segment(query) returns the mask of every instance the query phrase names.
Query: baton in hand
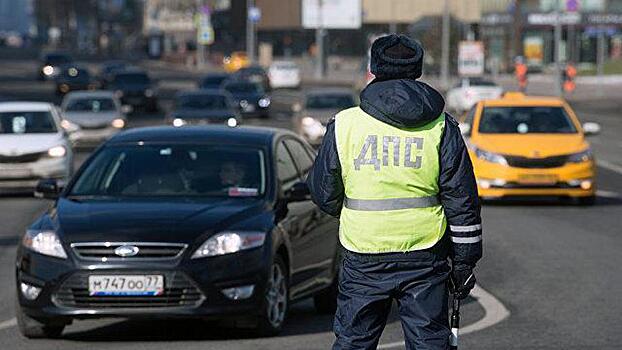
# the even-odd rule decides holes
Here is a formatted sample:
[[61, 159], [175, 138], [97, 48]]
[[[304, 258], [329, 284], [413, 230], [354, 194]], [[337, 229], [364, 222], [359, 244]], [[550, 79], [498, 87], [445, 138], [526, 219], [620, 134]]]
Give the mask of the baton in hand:
[[449, 341], [449, 350], [457, 350], [458, 348], [459, 325], [460, 321], [460, 299], [454, 293], [452, 312], [450, 326], [451, 324], [451, 333]]

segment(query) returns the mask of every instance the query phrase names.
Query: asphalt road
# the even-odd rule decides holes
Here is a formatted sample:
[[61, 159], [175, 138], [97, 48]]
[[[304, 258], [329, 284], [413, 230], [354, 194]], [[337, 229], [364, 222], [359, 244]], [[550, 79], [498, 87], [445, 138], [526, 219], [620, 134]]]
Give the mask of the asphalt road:
[[[578, 102], [573, 105], [582, 120], [600, 122], [604, 132], [590, 139], [601, 164], [598, 176], [599, 196], [594, 207], [581, 207], [545, 201], [492, 203], [484, 206], [485, 256], [477, 270], [479, 284], [509, 311], [509, 318], [461, 336], [461, 349], [620, 349], [622, 302], [618, 294], [622, 287], [622, 231], [618, 221], [622, 213], [622, 121], [619, 98], [611, 90], [611, 96], [595, 101]], [[29, 340], [22, 337], [14, 324], [14, 259], [19, 237], [30, 223], [50, 202], [24, 197], [0, 197], [0, 349], [171, 349], [329, 349], [332, 342], [331, 316], [317, 316], [308, 300], [293, 306], [288, 324], [280, 337], [254, 339], [250, 333], [214, 323], [175, 320], [133, 321], [116, 319], [93, 321], [77, 321], [66, 329], [62, 338], [54, 340]], [[51, 84], [34, 81], [35, 65], [28, 61], [2, 61], [0, 65], [0, 96], [28, 100], [57, 101]], [[170, 98], [176, 89], [192, 88], [195, 78], [191, 73], [181, 73], [161, 68], [151, 71], [161, 81], [162, 111], [157, 114], [136, 113], [130, 117], [130, 127], [159, 124], [170, 107]], [[500, 307], [490, 307], [490, 300], [469, 298], [463, 309], [463, 325], [482, 325], [481, 319], [494, 317]], [[381, 341], [385, 348], [404, 348], [397, 345], [402, 339], [401, 326], [393, 314]], [[283, 110], [268, 120], [250, 120], [249, 124], [290, 127], [290, 115]], [[275, 98], [290, 101], [298, 92], [277, 92]], [[81, 153], [76, 162], [82, 162], [89, 153]]]

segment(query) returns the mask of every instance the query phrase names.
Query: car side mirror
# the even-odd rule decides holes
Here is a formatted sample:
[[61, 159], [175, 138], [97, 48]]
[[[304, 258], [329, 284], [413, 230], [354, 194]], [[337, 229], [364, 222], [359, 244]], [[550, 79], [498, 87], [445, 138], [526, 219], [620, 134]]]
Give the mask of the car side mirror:
[[37, 198], [54, 199], [58, 198], [58, 196], [61, 190], [56, 179], [41, 179], [37, 184], [33, 195]]
[[592, 122], [587, 122], [583, 124], [583, 130], [585, 135], [588, 136], [600, 134], [601, 128], [600, 124]]
[[124, 105], [122, 106], [121, 107], [121, 112], [124, 114], [128, 114], [132, 113], [133, 109], [134, 108], [130, 105]]
[[308, 200], [310, 196], [310, 190], [305, 182], [298, 182], [293, 185], [289, 190], [285, 192], [285, 197], [288, 202], [298, 202]]
[[471, 129], [471, 125], [467, 123], [460, 123], [459, 126], [460, 131], [463, 136], [468, 136], [470, 133]]

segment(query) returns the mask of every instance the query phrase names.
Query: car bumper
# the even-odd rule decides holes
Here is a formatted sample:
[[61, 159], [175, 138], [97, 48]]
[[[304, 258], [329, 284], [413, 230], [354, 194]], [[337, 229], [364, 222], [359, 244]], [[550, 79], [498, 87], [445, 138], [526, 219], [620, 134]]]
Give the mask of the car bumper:
[[554, 196], [585, 197], [594, 196], [596, 191], [595, 174], [595, 166], [594, 162], [572, 163], [556, 168], [532, 169], [516, 168], [489, 163], [477, 159], [474, 163], [479, 195], [485, 198], [498, 198], [512, 196]]
[[101, 129], [82, 129], [74, 132], [69, 135], [69, 138], [73, 146], [79, 147], [83, 147], [96, 146], [114, 135], [122, 129], [108, 127]]
[[33, 190], [40, 179], [47, 178], [51, 178], [64, 180], [69, 178], [71, 174], [71, 157], [65, 157], [56, 159], [51, 158], [41, 159], [35, 162], [14, 164], [0, 164], [0, 189], [12, 190]]
[[[23, 311], [32, 317], [66, 319], [81, 319], [111, 317], [192, 317], [220, 319], [227, 318], [238, 318], [257, 315], [263, 306], [268, 270], [266, 255], [263, 249], [259, 249], [218, 257], [178, 261], [174, 263], [151, 262], [108, 264], [101, 263], [91, 264], [59, 259], [40, 255], [21, 248], [18, 254], [16, 274], [18, 301]], [[116, 301], [103, 303], [99, 296], [88, 296], [88, 277], [92, 274], [160, 274], [164, 276], [165, 294], [158, 300], [141, 300], [131, 303], [117, 300], [124, 297], [115, 297]], [[222, 289], [255, 285], [253, 293], [249, 298], [241, 300], [231, 300], [224, 295]], [[26, 299], [21, 292], [19, 285], [23, 282], [42, 288], [38, 297], [32, 301]], [[136, 300], [142, 297], [129, 297]]]

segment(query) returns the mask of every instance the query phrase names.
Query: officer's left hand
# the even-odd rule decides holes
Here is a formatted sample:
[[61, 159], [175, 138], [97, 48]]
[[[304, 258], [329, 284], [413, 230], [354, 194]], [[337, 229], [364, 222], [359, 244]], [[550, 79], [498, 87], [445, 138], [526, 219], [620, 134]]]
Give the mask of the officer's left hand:
[[476, 280], [472, 267], [467, 265], [459, 265], [453, 267], [450, 280], [450, 290], [457, 298], [462, 300], [468, 296], [470, 292], [475, 286]]

